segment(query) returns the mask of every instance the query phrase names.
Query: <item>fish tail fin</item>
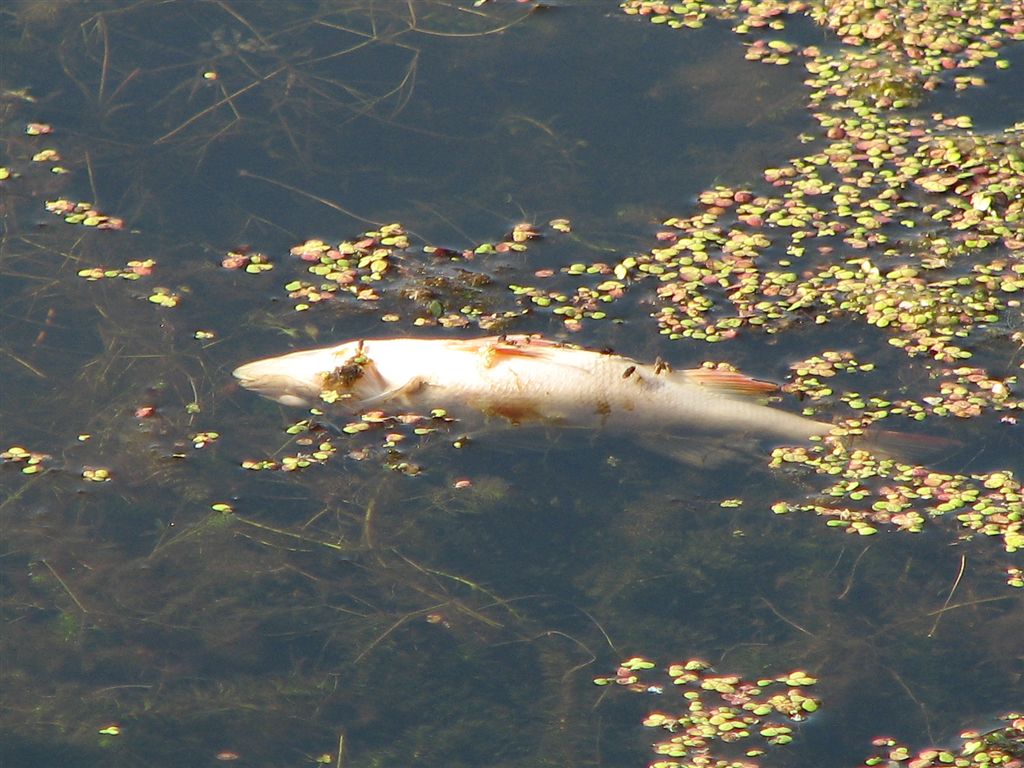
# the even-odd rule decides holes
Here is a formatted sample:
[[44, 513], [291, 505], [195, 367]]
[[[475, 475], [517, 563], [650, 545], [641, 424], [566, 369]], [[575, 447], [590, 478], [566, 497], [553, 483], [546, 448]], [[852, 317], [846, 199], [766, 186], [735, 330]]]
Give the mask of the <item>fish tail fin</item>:
[[879, 456], [906, 462], [918, 463], [933, 460], [944, 452], [954, 450], [962, 445], [958, 440], [932, 435], [869, 427], [861, 430], [846, 430], [839, 428], [833, 430], [831, 438], [842, 443], [849, 449], [861, 448]]

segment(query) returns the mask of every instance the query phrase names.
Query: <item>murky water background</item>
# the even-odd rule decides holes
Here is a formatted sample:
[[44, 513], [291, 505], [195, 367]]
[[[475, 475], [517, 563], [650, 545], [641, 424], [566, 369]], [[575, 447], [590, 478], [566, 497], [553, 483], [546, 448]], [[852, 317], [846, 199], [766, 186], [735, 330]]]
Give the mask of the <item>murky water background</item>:
[[[654, 736], [639, 724], [648, 710], [674, 705], [591, 683], [633, 654], [667, 663], [696, 656], [754, 679], [807, 669], [825, 706], [762, 764], [857, 766], [880, 733], [917, 745], [951, 743], [964, 727], [984, 728], [1021, 701], [1022, 600], [1001, 575], [1015, 560], [983, 537], [958, 542], [954, 521], [942, 521], [919, 534], [845, 535], [811, 516], [774, 516], [772, 503], [814, 491], [811, 477], [768, 469], [764, 450], [713, 469], [678, 463], [643, 441], [527, 428], [490, 433], [457, 451], [443, 430], [405, 457], [426, 470], [414, 477], [338, 453], [328, 464], [294, 472], [245, 470], [242, 461], [295, 454], [297, 440], [283, 429], [304, 417], [234, 388], [230, 369], [257, 356], [372, 334], [475, 335], [479, 329], [417, 329], [413, 311], [386, 325], [373, 302], [337, 302], [297, 313], [280, 288], [300, 270], [287, 249], [312, 237], [336, 243], [397, 220], [416, 241], [459, 250], [501, 240], [516, 223], [571, 218], [574, 233], [465, 265], [490, 279], [473, 300], [508, 307], [508, 285], [532, 279], [536, 270], [615, 259], [649, 247], [662, 219], [692, 210], [697, 193], [717, 183], [748, 183], [800, 151], [799, 134], [808, 129], [798, 68], [751, 64], [725, 25], [682, 35], [623, 16], [613, 4], [590, 2], [538, 11], [512, 4], [352, 3], [18, 3], [0, 19], [4, 164], [22, 175], [2, 184], [4, 233], [0, 252], [2, 449], [18, 446], [49, 456], [35, 475], [12, 462], [2, 468], [0, 761], [5, 765], [334, 765], [342, 736], [345, 765], [645, 765]], [[559, 317], [537, 311], [511, 319], [507, 327], [686, 366], [711, 357], [778, 381], [807, 350], [839, 347], [891, 365], [894, 379], [914, 369], [875, 331], [840, 323], [769, 336], [748, 334], [721, 348], [665, 340], [650, 317], [651, 297], [639, 292], [609, 320], [568, 335]], [[1024, 467], [1021, 436], [990, 419], [946, 427], [968, 446], [938, 458], [946, 471]], [[83, 199], [126, 223], [120, 232], [71, 225], [45, 211], [44, 202]], [[993, 127], [1019, 120], [1019, 65], [989, 85], [985, 116]], [[86, 281], [80, 269], [154, 259], [153, 275]], [[268, 254], [276, 268], [256, 276], [220, 266], [232, 248]], [[426, 259], [417, 279], [451, 278], [451, 268]], [[978, 103], [949, 93], [933, 96], [945, 112]], [[160, 286], [181, 300], [167, 308], [150, 299]], [[32, 154], [52, 145], [61, 161], [31, 163]], [[29, 121], [53, 126], [49, 137], [25, 136]], [[795, 23], [797, 34], [813, 40], [823, 32]], [[109, 483], [82, 477], [107, 470]]]

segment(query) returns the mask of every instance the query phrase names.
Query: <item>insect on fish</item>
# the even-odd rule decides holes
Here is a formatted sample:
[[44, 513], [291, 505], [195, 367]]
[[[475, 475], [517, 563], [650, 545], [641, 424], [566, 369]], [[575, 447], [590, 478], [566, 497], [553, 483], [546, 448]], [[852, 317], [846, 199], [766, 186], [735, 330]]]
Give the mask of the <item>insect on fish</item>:
[[620, 429], [632, 432], [666, 432], [743, 433], [787, 441], [802, 441], [831, 432], [832, 425], [759, 404], [755, 398], [776, 391], [778, 386], [731, 372], [709, 369], [673, 370], [661, 360], [649, 366], [626, 357], [568, 346], [536, 336], [512, 335], [462, 340], [404, 338], [350, 341], [331, 347], [296, 352], [247, 363], [233, 372], [242, 386], [285, 405], [308, 407], [332, 400], [354, 411], [397, 405], [406, 408], [443, 408], [457, 415], [468, 407], [519, 424], [534, 421], [557, 425]]

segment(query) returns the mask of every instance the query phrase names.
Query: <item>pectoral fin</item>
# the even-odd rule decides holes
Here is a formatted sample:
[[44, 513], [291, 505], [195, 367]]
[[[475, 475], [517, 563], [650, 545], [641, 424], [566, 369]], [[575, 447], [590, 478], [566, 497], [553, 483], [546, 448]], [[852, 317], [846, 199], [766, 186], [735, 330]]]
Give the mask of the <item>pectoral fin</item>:
[[395, 401], [401, 401], [403, 405], [409, 405], [409, 398], [419, 392], [426, 386], [426, 382], [420, 377], [414, 377], [401, 385], [384, 391], [376, 395], [363, 399], [359, 401], [359, 406], [374, 406]]

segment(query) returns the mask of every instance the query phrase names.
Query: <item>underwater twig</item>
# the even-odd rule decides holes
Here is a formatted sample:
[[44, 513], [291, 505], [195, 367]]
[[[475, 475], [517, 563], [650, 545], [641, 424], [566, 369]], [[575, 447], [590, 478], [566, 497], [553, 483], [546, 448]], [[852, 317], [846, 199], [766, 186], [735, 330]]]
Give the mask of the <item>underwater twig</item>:
[[97, 206], [100, 202], [95, 180], [94, 172], [90, 153], [87, 149], [84, 154], [86, 168], [89, 181], [92, 199]]
[[339, 735], [335, 768], [342, 768], [343, 760], [344, 738], [344, 734], [342, 731]]
[[930, 612], [924, 615], [930, 616], [939, 615], [945, 612], [955, 610], [961, 608], [987, 603], [1008, 600], [1017, 599], [1018, 595], [1002, 595], [972, 600], [947, 606]]
[[[189, 126], [225, 104], [233, 104], [234, 99], [282, 73], [288, 67], [282, 66], [273, 71], [225, 96], [213, 104], [200, 111], [154, 141], [154, 146], [165, 142]], [[236, 110], [236, 116], [240, 117]]]
[[505, 118], [506, 123], [518, 120], [524, 122], [528, 125], [533, 127], [545, 134], [549, 138], [557, 141], [559, 137], [554, 130], [544, 123], [537, 119], [526, 115], [512, 115]]
[[290, 547], [275, 543], [265, 538], [260, 538], [259, 536], [240, 531], [239, 530], [238, 535], [250, 540], [263, 547], [272, 548], [288, 552], [304, 553], [312, 551], [311, 549], [297, 546]]
[[[222, 0], [216, 0], [215, 4], [247, 28], [265, 50], [270, 50], [274, 48], [247, 19]], [[279, 113], [277, 117], [282, 130], [288, 138], [296, 152], [301, 152], [288, 123]], [[242, 116], [232, 102], [231, 106], [237, 119], [241, 120]], [[291, 68], [286, 60], [282, 67]], [[256, 74], [250, 66], [251, 71]]]
[[243, 169], [239, 171], [239, 175], [244, 178], [255, 178], [305, 197], [357, 220], [378, 227], [384, 226], [382, 222], [375, 221], [359, 215], [343, 207], [336, 203], [284, 182], [272, 179]]
[[784, 616], [777, 610], [771, 602], [762, 596], [760, 600], [765, 603], [774, 614], [783, 621], [798, 630], [815, 638], [815, 634], [797, 624]]
[[544, 637], [558, 636], [566, 638], [584, 650], [590, 655], [590, 659], [574, 666], [567, 670], [562, 676], [561, 680], [564, 682], [575, 672], [593, 663], [597, 658], [593, 651], [582, 641], [560, 630], [547, 630], [527, 639], [526, 642], [533, 642]]
[[966, 555], [962, 553], [959, 572], [943, 605], [937, 614], [933, 626], [927, 635], [928, 639], [933, 637], [943, 613], [949, 605], [952, 598], [957, 588], [964, 573], [966, 564]]
[[0, 503], [0, 512], [2, 512], [7, 505], [17, 500], [39, 481], [43, 476], [54, 470], [44, 469], [42, 472], [31, 475], [29, 480], [23, 483], [20, 487], [5, 498]]
[[365, 511], [362, 529], [362, 544], [369, 550], [375, 549], [372, 531], [373, 529], [373, 518], [375, 510], [376, 497], [370, 499]]
[[[503, 32], [526, 19], [536, 11], [537, 6], [534, 6], [529, 9], [521, 16], [501, 26], [480, 32], [464, 33], [445, 32], [426, 29], [418, 26], [414, 11], [412, 2], [407, 2], [411, 19], [411, 29], [422, 34], [439, 37], [460, 38], [467, 38], [487, 36]], [[477, 15], [483, 16], [487, 15], [476, 11], [468, 11]]]
[[[208, 530], [211, 517], [208, 517], [182, 530], [174, 529], [167, 526], [162, 526], [159, 538], [155, 543], [149, 553], [148, 558], [152, 558], [163, 551], [164, 549], [196, 536], [202, 535], [204, 531]], [[172, 530], [176, 532], [172, 536]]]
[[918, 699], [910, 688], [898, 673], [893, 669], [883, 663], [882, 668], [886, 670], [897, 682], [903, 689], [910, 699], [918, 706], [922, 713], [924, 719], [929, 741], [934, 742], [935, 738], [932, 732], [930, 721], [927, 710], [923, 702]]
[[[458, 599], [451, 599], [439, 607], [452, 606], [481, 623], [495, 629], [504, 627], [505, 625], [498, 621], [490, 618], [479, 611], [470, 607]], [[435, 597], [434, 593], [416, 586], [412, 585], [414, 589], [430, 597]]]
[[[572, 607], [572, 608], [585, 616], [596, 628], [603, 637], [608, 646], [618, 655], [620, 652], [611, 639], [610, 636], [604, 628], [591, 613], [574, 602], [566, 600], [563, 598], [556, 598]], [[525, 599], [529, 597], [542, 597], [549, 598], [552, 596], [546, 595], [535, 595], [533, 596], [525, 596], [522, 598], [516, 598], [516, 600]]]
[[221, 0], [217, 0], [213, 3], [219, 7], [226, 13], [234, 18], [241, 24], [249, 30], [249, 31], [265, 50], [271, 50], [274, 48], [247, 19], [235, 10], [227, 3]]
[[104, 14], [97, 14], [96, 18], [96, 24], [100, 31], [103, 41], [103, 52], [100, 75], [100, 79], [97, 91], [97, 104], [102, 104], [104, 100], [104, 96], [109, 71], [110, 57], [110, 48], [109, 31]]
[[96, 697], [114, 691], [130, 689], [152, 690], [155, 686], [151, 684], [121, 684], [119, 685], [113, 685], [91, 691], [87, 694], [91, 697]]
[[397, 629], [412, 618], [418, 615], [423, 615], [444, 607], [447, 603], [440, 603], [432, 607], [411, 612], [404, 615], [397, 620], [375, 639], [362, 651], [358, 655], [352, 662], [353, 665], [357, 664], [388, 636]]
[[[486, 616], [479, 611], [465, 604], [460, 600], [449, 596], [442, 585], [438, 584], [438, 590], [433, 590], [426, 586], [410, 581], [407, 585], [412, 589], [432, 599], [442, 599], [443, 601], [430, 608], [410, 614], [433, 612], [441, 608], [452, 606], [481, 623], [493, 628], [500, 628], [504, 626], [501, 622]], [[429, 575], [446, 576], [469, 586], [482, 592], [504, 607], [517, 618], [521, 618], [506, 605], [504, 601], [480, 587], [467, 580], [441, 572], [432, 572], [405, 557], [393, 549], [388, 550], [378, 550], [377, 560], [382, 568], [389, 568], [390, 564], [385, 561], [381, 553], [386, 551], [397, 556], [421, 573]]]
[[850, 572], [846, 585], [842, 592], [836, 598], [840, 600], [845, 598], [851, 589], [853, 583], [856, 570], [859, 563], [869, 550], [871, 546], [869, 543], [862, 551], [855, 560]]
[[234, 122], [224, 125], [209, 137], [196, 152], [197, 159], [195, 167], [197, 169], [201, 166], [205, 159], [208, 149], [217, 142], [220, 138], [234, 127]]
[[68, 585], [46, 559], [42, 559], [41, 561], [63, 588], [82, 612], [83, 613], [88, 614], [89, 612], [77, 597]]
[[360, 550], [352, 547], [348, 547], [319, 539], [298, 534], [239, 516], [234, 514], [234, 519], [256, 528], [294, 539], [319, 545], [342, 553], [349, 554]]
[[5, 349], [2, 352], [17, 362], [22, 365], [34, 374], [43, 379], [47, 378], [46, 374], [36, 368], [26, 361], [19, 357], [9, 350]]
[[138, 76], [142, 73], [142, 68], [137, 67], [124, 78], [114, 91], [110, 95], [108, 101], [112, 103], [115, 100], [122, 90]]
[[379, 42], [376, 36], [339, 24], [326, 21], [322, 19], [313, 20], [313, 24], [330, 29], [342, 31], [357, 36], [364, 36], [366, 39], [349, 47], [331, 52], [331, 53], [306, 59], [298, 62], [298, 66], [305, 66], [319, 63], [350, 54], [362, 48], [375, 42]]
[[[366, 38], [351, 47], [300, 61], [297, 66], [307, 66], [350, 54], [372, 43], [389, 44], [409, 52], [412, 58], [401, 81], [389, 91], [373, 97], [367, 97], [355, 87], [342, 82], [330, 81], [355, 98], [363, 102], [363, 106], [358, 109], [351, 107], [356, 116], [367, 116], [387, 123], [403, 110], [411, 98], [414, 87], [410, 82], [415, 80], [420, 52], [417, 48], [397, 41], [398, 37], [412, 30], [411, 26], [382, 38], [378, 31], [372, 16], [370, 20], [372, 30], [368, 33], [353, 29], [344, 25], [318, 20], [316, 24]], [[372, 114], [373, 108], [395, 94], [404, 91], [404, 95], [400, 98], [389, 119], [379, 118]]]
[[328, 506], [324, 506], [309, 519], [300, 525], [300, 529], [304, 530], [310, 528], [318, 519], [326, 514], [330, 511]]
[[[409, 103], [415, 89], [415, 83], [418, 66], [419, 51], [404, 45], [395, 43], [396, 47], [403, 48], [411, 51], [412, 58], [402, 79], [390, 90], [372, 97], [365, 96], [351, 87], [341, 85], [350, 95], [360, 98], [364, 102], [358, 110], [352, 107], [355, 116], [366, 116], [378, 120], [383, 123], [393, 125], [394, 121]], [[396, 94], [401, 94], [389, 116], [377, 116], [373, 114], [372, 110]], [[442, 136], [444, 135], [407, 126], [400, 126], [405, 130], [430, 136]], [[349, 122], [353, 117], [344, 122]]]
[[451, 219], [443, 214], [440, 210], [424, 201], [416, 201], [416, 206], [428, 212], [446, 224], [454, 231], [473, 247], [474, 243], [474, 239]]
[[619, 652], [608, 634], [600, 623], [586, 610], [577, 605], [573, 605], [576, 609], [589, 619], [602, 635], [611, 649], [617, 653]]
[[[477, 583], [460, 576], [424, 566], [417, 563], [396, 550], [393, 550], [398, 557], [420, 572], [441, 577], [447, 578], [467, 586], [471, 589], [482, 593], [493, 600], [495, 605], [499, 605], [504, 608], [512, 615], [519, 619], [523, 618], [511, 607], [507, 601], [491, 592]], [[494, 626], [501, 626], [500, 623], [495, 623]]]

